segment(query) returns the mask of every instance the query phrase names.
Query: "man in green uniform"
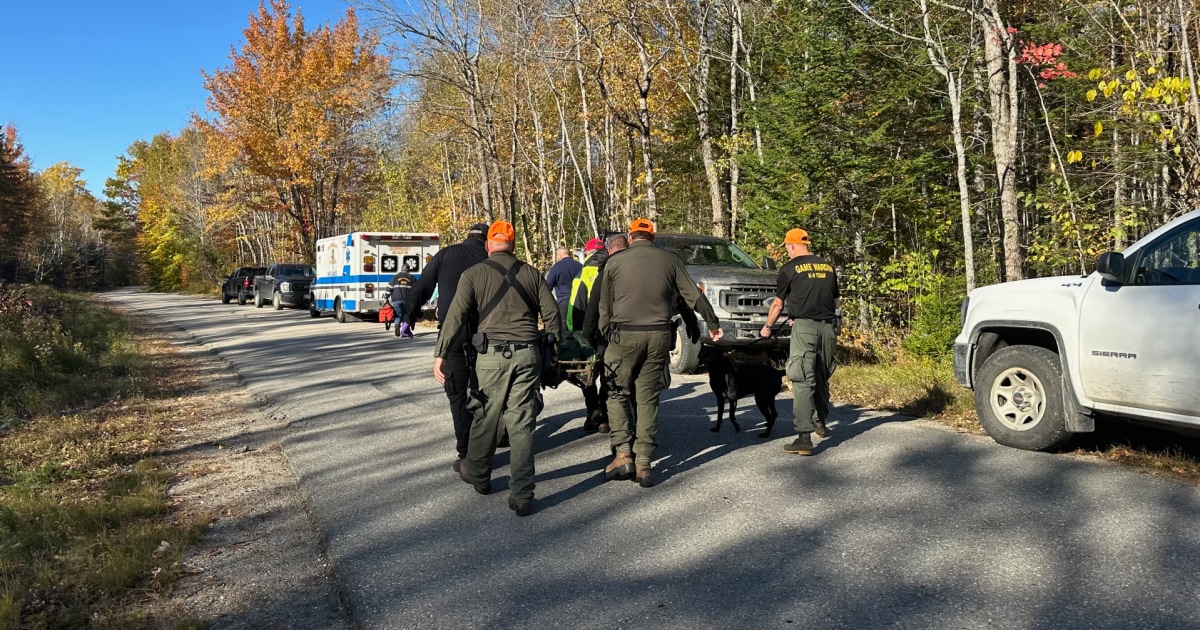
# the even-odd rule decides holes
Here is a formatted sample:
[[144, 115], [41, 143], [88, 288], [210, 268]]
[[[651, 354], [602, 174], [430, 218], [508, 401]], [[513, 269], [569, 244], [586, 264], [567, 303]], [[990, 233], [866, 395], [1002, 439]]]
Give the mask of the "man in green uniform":
[[490, 491], [491, 465], [501, 421], [506, 425], [510, 444], [510, 492], [507, 504], [520, 516], [531, 514], [534, 495], [534, 427], [540, 408], [540, 378], [541, 366], [539, 316], [546, 332], [561, 336], [561, 324], [557, 305], [538, 270], [517, 260], [513, 254], [515, 246], [513, 225], [497, 220], [487, 231], [488, 259], [471, 267], [461, 276], [455, 297], [448, 310], [435, 352], [434, 375], [439, 382], [444, 382], [443, 364], [455, 344], [471, 343], [479, 354], [475, 360], [474, 417], [471, 425], [467, 456], [459, 470], [461, 478], [482, 495]]
[[810, 236], [803, 229], [792, 229], [786, 233], [785, 247], [791, 259], [778, 272], [776, 298], [771, 304], [766, 323], [759, 333], [763, 337], [770, 337], [773, 327], [785, 307], [792, 322], [789, 358], [786, 368], [787, 377], [793, 382], [793, 405], [794, 425], [799, 437], [785, 447], [785, 452], [803, 455], [813, 454], [812, 432], [822, 438], [826, 433], [825, 423], [830, 412], [828, 379], [833, 373], [837, 334], [836, 320], [840, 315], [840, 296], [836, 272], [826, 260], [809, 252]]
[[[648, 219], [638, 218], [630, 226], [630, 247], [618, 256], [611, 257], [606, 264], [601, 281], [598, 325], [608, 341], [603, 367], [613, 379], [607, 405], [611, 431], [610, 443], [615, 452], [614, 460], [604, 470], [607, 479], [635, 477], [642, 487], [652, 487], [651, 462], [656, 446], [658, 401], [666, 382], [666, 370], [673, 333], [672, 316], [677, 294], [707, 322], [710, 338], [715, 341], [723, 337], [717, 315], [675, 254], [653, 246], [655, 227]], [[632, 392], [637, 404], [636, 444], [631, 430], [627, 402]]]

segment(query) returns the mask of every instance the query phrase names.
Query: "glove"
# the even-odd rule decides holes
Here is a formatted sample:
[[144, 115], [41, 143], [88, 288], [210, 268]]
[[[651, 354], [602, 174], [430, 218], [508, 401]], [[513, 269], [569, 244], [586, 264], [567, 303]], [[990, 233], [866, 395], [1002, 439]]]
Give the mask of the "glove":
[[693, 344], [699, 343], [701, 332], [697, 318], [689, 320], [685, 320], [685, 332], [689, 341]]

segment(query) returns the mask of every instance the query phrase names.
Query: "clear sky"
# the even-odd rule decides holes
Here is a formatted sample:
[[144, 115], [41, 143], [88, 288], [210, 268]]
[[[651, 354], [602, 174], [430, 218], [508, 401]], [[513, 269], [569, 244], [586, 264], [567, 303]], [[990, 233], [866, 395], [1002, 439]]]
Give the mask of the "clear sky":
[[[206, 96], [201, 71], [227, 67], [231, 45], [240, 49], [249, 14], [257, 10], [259, 0], [0, 0], [0, 13], [6, 58], [0, 65], [0, 124], [15, 123], [26, 152], [38, 171], [63, 160], [83, 169], [89, 190], [101, 198], [105, 179], [114, 175], [116, 160], [134, 141], [181, 130], [193, 111], [204, 113]], [[300, 9], [308, 28], [339, 19], [345, 13], [345, 0], [291, 0], [292, 10]]]

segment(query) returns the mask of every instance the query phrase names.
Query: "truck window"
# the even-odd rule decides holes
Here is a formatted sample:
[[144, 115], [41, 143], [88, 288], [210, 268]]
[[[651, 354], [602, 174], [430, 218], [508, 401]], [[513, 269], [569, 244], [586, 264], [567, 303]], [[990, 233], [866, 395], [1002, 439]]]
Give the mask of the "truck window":
[[315, 275], [311, 267], [300, 265], [281, 265], [276, 270], [276, 275], [283, 276], [298, 276], [311, 277]]
[[1138, 254], [1137, 269], [1132, 283], [1138, 285], [1189, 284], [1200, 284], [1200, 222], [1195, 222], [1172, 234], [1168, 234], [1165, 239], [1153, 244]]
[[759, 268], [752, 258], [734, 244], [718, 238], [662, 236], [655, 239], [655, 246], [669, 250], [677, 255], [685, 265], [710, 266], [730, 266], [751, 269]]

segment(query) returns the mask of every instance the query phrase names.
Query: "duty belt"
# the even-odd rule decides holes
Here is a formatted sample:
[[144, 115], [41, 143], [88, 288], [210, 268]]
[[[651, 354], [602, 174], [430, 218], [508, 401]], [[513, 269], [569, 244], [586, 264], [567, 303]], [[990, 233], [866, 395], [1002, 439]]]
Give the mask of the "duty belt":
[[816, 322], [821, 323], [833, 325], [835, 322], [835, 318], [823, 319], [807, 317], [789, 317], [792, 319], [797, 320], [802, 319]]
[[521, 342], [493, 341], [490, 345], [492, 350], [507, 359], [512, 357], [514, 351], [535, 347], [535, 342]]
[[620, 323], [612, 323], [611, 326], [617, 330], [622, 331], [655, 331], [670, 332], [674, 331], [675, 326], [671, 323], [643, 325], [639, 325]]

